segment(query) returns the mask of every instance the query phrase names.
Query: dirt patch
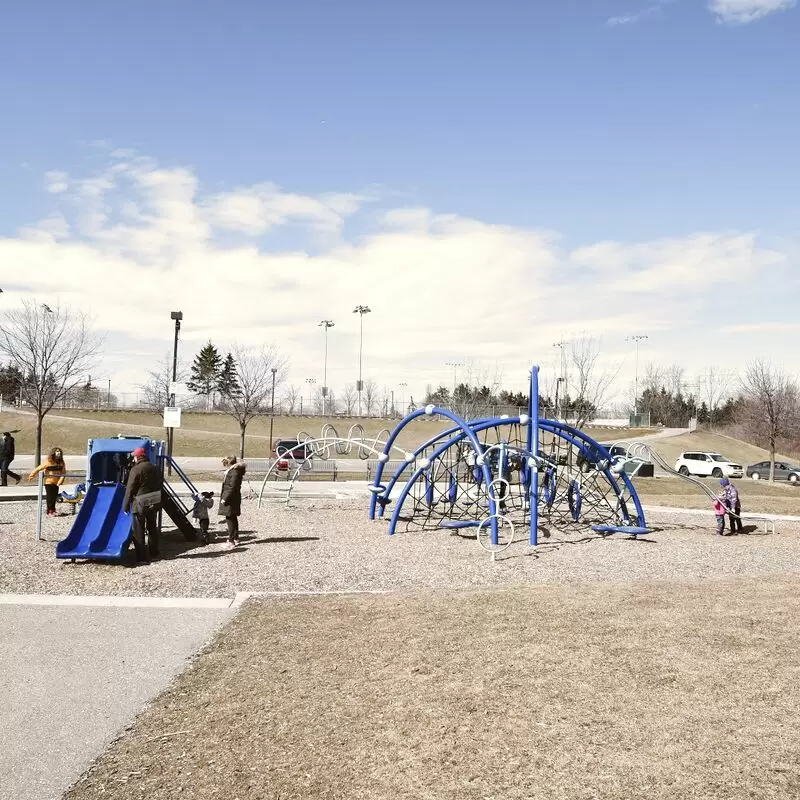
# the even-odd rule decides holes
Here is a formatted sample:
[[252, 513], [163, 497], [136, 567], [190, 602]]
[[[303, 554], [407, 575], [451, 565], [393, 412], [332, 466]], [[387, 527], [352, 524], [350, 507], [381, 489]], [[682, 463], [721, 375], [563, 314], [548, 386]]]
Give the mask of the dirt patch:
[[800, 794], [800, 670], [796, 656], [800, 609], [795, 578], [684, 583], [536, 587], [498, 591], [345, 596], [252, 602], [182, 677], [140, 717], [134, 726], [66, 796], [66, 800], [210, 798], [362, 798], [529, 798], [561, 800], [576, 798], [783, 798]]

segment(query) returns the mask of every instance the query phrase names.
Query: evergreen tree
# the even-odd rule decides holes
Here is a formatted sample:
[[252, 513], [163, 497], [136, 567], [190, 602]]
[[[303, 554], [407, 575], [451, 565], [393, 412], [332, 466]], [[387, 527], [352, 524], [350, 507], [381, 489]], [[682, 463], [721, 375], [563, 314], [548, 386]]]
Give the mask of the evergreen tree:
[[214, 391], [218, 390], [223, 366], [222, 360], [216, 347], [209, 341], [196, 356], [192, 365], [190, 379], [187, 383], [189, 390], [204, 397], [208, 400]]
[[220, 394], [224, 398], [229, 398], [238, 396], [241, 392], [238, 376], [237, 364], [232, 354], [228, 352], [220, 371], [216, 387]]

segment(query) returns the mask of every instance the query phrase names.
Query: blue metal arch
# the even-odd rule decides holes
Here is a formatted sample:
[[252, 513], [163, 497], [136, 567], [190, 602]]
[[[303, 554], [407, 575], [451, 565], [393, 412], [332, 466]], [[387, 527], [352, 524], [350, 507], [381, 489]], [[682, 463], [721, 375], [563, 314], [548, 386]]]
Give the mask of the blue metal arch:
[[[483, 449], [473, 430], [467, 422], [449, 410], [431, 406], [415, 411], [404, 420], [406, 424], [420, 415], [420, 411], [427, 416], [437, 415], [449, 419], [462, 430], [462, 434], [456, 440], [466, 437], [470, 442], [477, 457], [482, 455]], [[389, 535], [394, 534], [400, 512], [405, 501], [414, 484], [425, 471], [426, 467], [420, 466], [414, 472], [407, 482], [398, 498], [390, 520]], [[491, 518], [492, 540], [496, 543], [497, 531], [497, 510], [496, 503], [489, 489], [492, 480], [488, 465], [481, 459], [480, 467], [482, 476], [487, 489], [487, 496]], [[429, 463], [435, 460], [453, 444], [453, 440], [448, 440], [434, 450], [432, 454], [426, 458]], [[376, 474], [374, 486], [379, 488], [380, 468], [384, 462], [380, 462]], [[373, 491], [373, 501], [377, 501], [377, 491]], [[387, 487], [385, 491], [386, 498], [391, 487]], [[397, 437], [391, 437], [386, 447]], [[399, 471], [392, 479], [398, 478]]]

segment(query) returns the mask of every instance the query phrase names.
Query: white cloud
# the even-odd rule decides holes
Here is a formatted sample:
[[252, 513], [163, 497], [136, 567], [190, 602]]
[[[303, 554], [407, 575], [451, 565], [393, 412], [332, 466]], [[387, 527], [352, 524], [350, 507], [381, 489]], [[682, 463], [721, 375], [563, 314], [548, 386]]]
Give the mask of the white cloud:
[[658, 15], [663, 11], [663, 7], [675, 1], [673, 0], [656, 0], [636, 11], [627, 12], [607, 19], [606, 24], [609, 27], [615, 27], [631, 25], [639, 22], [644, 19]]
[[260, 235], [275, 227], [298, 221], [312, 225], [321, 230], [335, 232], [340, 230], [346, 218], [356, 212], [364, 198], [354, 194], [328, 194], [317, 197], [284, 192], [277, 186], [270, 182], [215, 195], [206, 202], [205, 211], [207, 219], [215, 226], [252, 235]]
[[[329, 335], [329, 384], [337, 390], [357, 377], [358, 317], [351, 312], [355, 304], [368, 303], [374, 311], [364, 319], [364, 374], [382, 384], [405, 380], [417, 395], [426, 383], [441, 380], [445, 360], [474, 361], [505, 366], [508, 382], [521, 387], [529, 362], [553, 360], [553, 342], [585, 331], [604, 338], [604, 352], [615, 357], [627, 353], [624, 336], [645, 331], [689, 366], [703, 355], [693, 346], [694, 336], [710, 337], [722, 323], [736, 323], [735, 301], [747, 302], [767, 276], [791, 275], [784, 249], [766, 249], [753, 233], [700, 232], [690, 236], [627, 243], [608, 241], [572, 248], [555, 232], [494, 224], [420, 208], [396, 208], [358, 218], [362, 234], [353, 240], [341, 237], [342, 221], [357, 213], [363, 201], [358, 194], [343, 193], [309, 196], [284, 191], [264, 182], [223, 194], [203, 195], [197, 175], [185, 168], [169, 168], [128, 155], [98, 175], [70, 182], [72, 192], [58, 197], [65, 211], [0, 242], [0, 285], [21, 282], [42, 298], [91, 310], [101, 328], [130, 347], [129, 364], [108, 360], [116, 382], [138, 371], [142, 380], [149, 361], [139, 353], [166, 352], [170, 345], [170, 311], [179, 307], [185, 314], [181, 346], [188, 357], [209, 338], [225, 349], [236, 341], [252, 345], [274, 341], [290, 356], [295, 383], [322, 370], [322, 338], [316, 323], [327, 317], [337, 322]], [[311, 240], [320, 228], [332, 233], [321, 246], [286, 252], [263, 251], [249, 236], [284, 225], [304, 226]], [[3, 302], [15, 302], [14, 292], [9, 290]]]
[[788, 10], [796, 5], [797, 0], [710, 0], [709, 8], [718, 18], [722, 22], [730, 24], [744, 24], [752, 22], [776, 12]]
[[60, 171], [50, 171], [45, 173], [46, 183], [46, 190], [52, 194], [59, 194], [67, 191], [69, 187], [67, 181], [68, 177], [68, 173]]

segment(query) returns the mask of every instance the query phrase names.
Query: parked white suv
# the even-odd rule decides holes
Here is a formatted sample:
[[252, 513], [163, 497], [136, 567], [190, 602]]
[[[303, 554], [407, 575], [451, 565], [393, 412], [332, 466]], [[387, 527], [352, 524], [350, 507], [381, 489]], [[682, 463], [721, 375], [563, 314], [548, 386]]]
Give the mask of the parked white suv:
[[743, 474], [743, 466], [735, 463], [718, 453], [704, 452], [686, 452], [681, 454], [675, 465], [675, 470], [683, 475], [737, 478], [741, 478]]

